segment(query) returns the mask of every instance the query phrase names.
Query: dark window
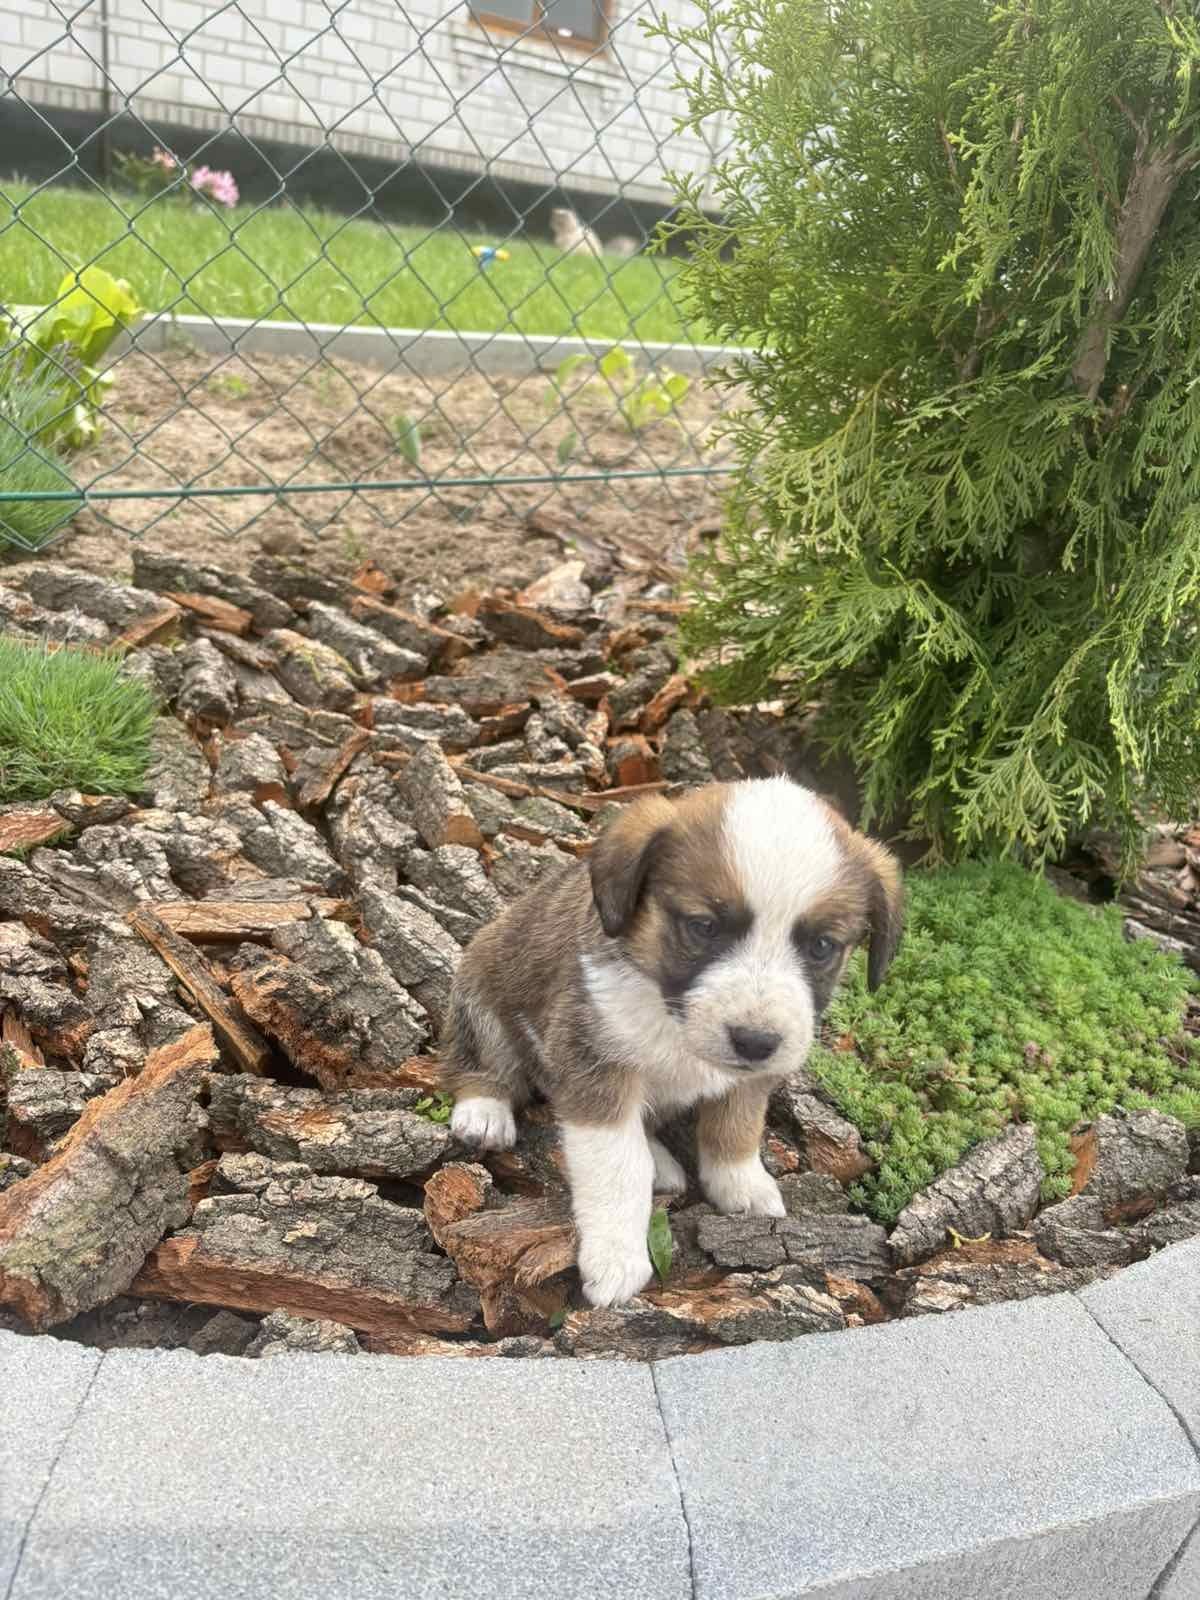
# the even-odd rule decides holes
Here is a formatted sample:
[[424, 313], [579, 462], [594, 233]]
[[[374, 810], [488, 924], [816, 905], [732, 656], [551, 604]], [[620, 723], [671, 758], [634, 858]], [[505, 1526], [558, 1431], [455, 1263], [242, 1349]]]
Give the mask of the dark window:
[[498, 26], [507, 30], [547, 35], [563, 43], [596, 44], [605, 41], [607, 28], [604, 0], [471, 0], [471, 14], [476, 21], [486, 26]]

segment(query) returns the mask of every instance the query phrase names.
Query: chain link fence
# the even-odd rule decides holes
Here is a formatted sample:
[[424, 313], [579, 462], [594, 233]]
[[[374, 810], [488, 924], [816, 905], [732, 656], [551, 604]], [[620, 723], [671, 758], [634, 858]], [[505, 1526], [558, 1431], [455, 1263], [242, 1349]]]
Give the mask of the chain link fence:
[[720, 401], [703, 374], [725, 356], [690, 317], [678, 287], [678, 259], [645, 251], [658, 221], [671, 211], [670, 169], [707, 177], [724, 152], [720, 125], [702, 139], [676, 128], [681, 109], [669, 47], [644, 32], [649, 6], [624, 0], [473, 0], [441, 10], [386, 0], [298, 0], [286, 10], [261, 0], [86, 0], [77, 9], [43, 0], [1, 15], [0, 144], [0, 545], [41, 549], [71, 525], [200, 546], [251, 530], [264, 548], [333, 537], [367, 554], [383, 531], [419, 523], [441, 538], [465, 538], [488, 517], [527, 518], [551, 499], [577, 529], [635, 526], [669, 548], [710, 508], [729, 462], [712, 428]]

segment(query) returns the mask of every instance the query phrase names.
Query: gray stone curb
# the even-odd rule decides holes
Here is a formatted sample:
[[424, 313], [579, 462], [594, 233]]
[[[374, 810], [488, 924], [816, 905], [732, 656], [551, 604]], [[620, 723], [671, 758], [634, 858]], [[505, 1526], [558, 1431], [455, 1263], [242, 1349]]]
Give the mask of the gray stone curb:
[[[652, 366], [663, 365], [693, 375], [752, 351], [731, 347], [690, 343], [644, 342], [632, 337], [621, 341], [500, 333], [440, 331], [187, 316], [163, 314], [151, 317], [138, 327], [133, 340], [140, 351], [158, 352], [183, 339], [209, 353], [337, 358], [406, 371], [425, 377], [454, 374], [472, 369], [489, 376], [526, 374], [539, 369], [551, 371], [566, 357], [577, 354], [599, 357], [620, 342]], [[113, 346], [114, 355], [129, 350], [128, 341]]]
[[0, 1334], [0, 1596], [13, 1600], [120, 1594], [124, 1600], [377, 1600], [542, 1600], [781, 1600], [812, 1596], [854, 1600], [1198, 1600], [1200, 1589], [1200, 1464], [1187, 1432], [1200, 1422], [1200, 1243], [1177, 1247], [1076, 1298], [1070, 1295], [656, 1363], [293, 1357], [255, 1363], [169, 1351], [98, 1354], [52, 1340]]
[[[348, 360], [427, 377], [456, 374], [474, 370], [488, 376], [522, 376], [538, 370], [550, 372], [567, 357], [579, 354], [599, 358], [619, 342], [652, 367], [665, 366], [688, 375], [700, 375], [717, 366], [755, 354], [750, 348], [682, 342], [675, 343], [643, 341], [635, 337], [602, 340], [503, 333], [409, 329], [252, 319], [218, 318], [161, 312], [145, 318], [131, 337], [122, 334], [107, 351], [103, 365], [110, 365], [133, 348], [153, 354], [184, 343], [218, 356], [246, 355], [298, 356], [312, 361], [320, 356]], [[8, 312], [22, 328], [40, 315], [41, 306], [12, 306]]]

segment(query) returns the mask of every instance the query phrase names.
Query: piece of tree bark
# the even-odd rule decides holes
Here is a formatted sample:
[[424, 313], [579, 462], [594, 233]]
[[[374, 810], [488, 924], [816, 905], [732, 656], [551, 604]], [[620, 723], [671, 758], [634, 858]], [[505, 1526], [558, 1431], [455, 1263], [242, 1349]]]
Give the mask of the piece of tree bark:
[[566, 1197], [532, 1200], [511, 1200], [504, 1206], [481, 1211], [441, 1227], [439, 1243], [454, 1262], [464, 1280], [478, 1287], [485, 1326], [494, 1337], [546, 1330], [549, 1319], [566, 1305], [566, 1285], [547, 1282], [572, 1267], [575, 1259], [575, 1231]]
[[247, 634], [253, 625], [254, 620], [251, 613], [227, 600], [214, 596], [178, 591], [164, 591], [165, 597], [211, 628], [239, 636]]
[[1132, 1234], [1106, 1225], [1103, 1207], [1098, 1195], [1080, 1194], [1045, 1209], [1034, 1219], [1032, 1232], [1043, 1255], [1066, 1266], [1113, 1266], [1127, 1264], [1146, 1252]]
[[297, 1317], [277, 1310], [265, 1317], [243, 1353], [250, 1359], [263, 1359], [298, 1353], [356, 1355], [361, 1353], [361, 1346], [352, 1328], [332, 1320]]
[[142, 1073], [90, 1102], [56, 1154], [30, 1177], [0, 1195], [0, 1304], [14, 1310], [32, 1328], [43, 1330], [126, 1291], [153, 1244], [187, 1217], [187, 1174], [179, 1160], [203, 1074], [218, 1061], [211, 1029], [200, 1025], [148, 1057]]
[[478, 1314], [478, 1294], [460, 1281], [451, 1262], [432, 1253], [432, 1240], [421, 1212], [381, 1199], [374, 1185], [361, 1180], [316, 1176], [298, 1164], [265, 1163], [256, 1191], [215, 1194], [197, 1206], [191, 1227], [158, 1245], [132, 1284], [136, 1294], [265, 1313], [282, 1310], [295, 1316], [333, 1320], [361, 1331], [384, 1335], [457, 1333], [466, 1331]]
[[899, 1264], [910, 1266], [946, 1246], [951, 1228], [966, 1240], [989, 1234], [998, 1238], [1024, 1227], [1034, 1215], [1044, 1174], [1032, 1125], [1018, 1125], [974, 1147], [958, 1164], [917, 1195], [901, 1213], [888, 1241]]
[[119, 633], [114, 641], [114, 649], [138, 650], [153, 642], [173, 639], [178, 632], [182, 613], [177, 606], [169, 603], [160, 607], [152, 613], [138, 618], [130, 623]]
[[356, 594], [350, 601], [350, 614], [357, 621], [364, 623], [399, 647], [421, 656], [427, 667], [439, 658], [449, 661], [458, 654], [460, 641], [451, 632], [365, 594]]
[[477, 616], [492, 638], [524, 649], [533, 650], [558, 646], [572, 647], [581, 644], [585, 637], [584, 629], [574, 625], [558, 622], [532, 606], [511, 602], [494, 595], [486, 595], [481, 601]]
[[1077, 1191], [1098, 1197], [1107, 1222], [1129, 1221], [1138, 1215], [1147, 1203], [1187, 1173], [1189, 1157], [1187, 1132], [1180, 1120], [1155, 1110], [1142, 1110], [1100, 1117], [1086, 1129], [1076, 1131], [1072, 1141], [1077, 1158], [1076, 1177], [1084, 1179]]
[[416, 828], [430, 850], [446, 845], [460, 845], [478, 849], [482, 847], [483, 838], [466, 798], [458, 775], [438, 745], [428, 744], [415, 753], [397, 780], [409, 806]]
[[69, 968], [55, 946], [20, 923], [0, 923], [0, 1004], [12, 1008], [36, 1041], [53, 1054], [77, 1060], [97, 1021], [91, 1008], [71, 987]]
[[176, 556], [135, 545], [133, 551], [133, 569], [135, 581], [146, 589], [170, 595], [172, 591], [183, 591], [193, 597], [215, 598], [235, 605], [250, 613], [255, 627], [261, 632], [274, 628], [288, 626], [294, 615], [292, 608], [265, 588], [238, 574], [205, 564], [189, 562]]
[[143, 785], [142, 794], [154, 806], [169, 810], [188, 810], [199, 806], [208, 795], [212, 774], [199, 745], [182, 723], [172, 717], [158, 717], [152, 734], [150, 762]]
[[43, 844], [67, 831], [67, 824], [57, 810], [29, 807], [18, 807], [0, 812], [0, 854], [27, 849]]
[[17, 1072], [8, 1086], [8, 1146], [13, 1152], [36, 1162], [45, 1161], [56, 1143], [77, 1121], [90, 1101], [109, 1092], [120, 1081], [111, 1075], [72, 1071], [60, 1071], [36, 1067]]
[[431, 851], [410, 850], [403, 861], [404, 871], [409, 883], [434, 899], [464, 914], [477, 928], [494, 919], [504, 909], [504, 901], [487, 876], [478, 853], [470, 847], [445, 845]]
[[314, 639], [282, 627], [267, 634], [266, 643], [277, 655], [276, 675], [289, 693], [304, 706], [323, 708], [338, 712], [346, 710], [355, 703], [357, 692], [349, 664], [336, 651]]
[[245, 1072], [261, 1074], [271, 1058], [271, 1047], [236, 1004], [225, 995], [204, 958], [190, 943], [166, 926], [162, 919], [149, 909], [140, 908], [129, 914], [128, 923], [160, 956], [208, 1017], [217, 1036]]
[[659, 781], [662, 775], [658, 755], [644, 735], [632, 733], [614, 738], [609, 743], [607, 762], [609, 774], [615, 786], [640, 785]]
[[285, 806], [290, 802], [286, 771], [275, 747], [260, 735], [252, 733], [244, 737], [221, 739], [213, 782], [217, 791], [235, 791], [247, 793], [257, 805], [269, 800]]
[[344, 1088], [355, 1069], [384, 1071], [408, 1059], [426, 1040], [429, 1020], [423, 1009], [390, 975], [378, 952], [361, 945], [344, 925], [316, 920], [275, 930], [271, 941], [282, 957], [269, 958], [252, 969], [234, 974], [232, 992], [248, 1015], [280, 1045], [294, 1066], [333, 1092]]
[[863, 1216], [816, 1214], [780, 1218], [714, 1215], [700, 1218], [697, 1229], [697, 1243], [719, 1266], [766, 1270], [788, 1263], [808, 1266], [845, 1279], [874, 1281], [886, 1278], [892, 1267], [885, 1229]]
[[435, 743], [448, 753], [461, 753], [470, 749], [480, 740], [481, 726], [458, 706], [434, 705], [418, 702], [403, 704], [390, 697], [379, 697], [369, 702], [361, 714], [364, 726], [383, 731], [399, 740], [407, 751], [415, 752], [428, 743]]
[[1015, 1239], [965, 1245], [896, 1275], [903, 1294], [901, 1317], [960, 1310], [970, 1307], [1020, 1300], [1084, 1287], [1102, 1274], [1096, 1267], [1065, 1267], [1044, 1258], [1029, 1240]]
[[424, 1184], [423, 1212], [435, 1242], [442, 1246], [444, 1229], [484, 1209], [492, 1192], [493, 1180], [486, 1168], [476, 1163], [453, 1162], [445, 1165], [431, 1175]]
[[462, 955], [462, 947], [425, 909], [367, 884], [359, 893], [363, 922], [391, 975], [408, 991], [429, 1014], [437, 1028], [441, 1027], [447, 1014], [454, 977]]
[[302, 899], [262, 901], [256, 899], [179, 901], [145, 905], [145, 911], [157, 917], [170, 931], [195, 942], [267, 941], [275, 929], [288, 924], [308, 920], [314, 916], [334, 917], [345, 908], [345, 902], [329, 898], [309, 897]]
[[14, 1008], [6, 1007], [0, 1013], [0, 1044], [9, 1048], [16, 1055], [18, 1068], [22, 1070], [45, 1066], [45, 1057], [33, 1038], [31, 1031]]
[[343, 1094], [326, 1095], [317, 1090], [285, 1086], [269, 1080], [246, 1075], [214, 1075], [210, 1083], [209, 1117], [213, 1138], [221, 1150], [248, 1149], [277, 1161], [297, 1161], [322, 1174], [351, 1174], [368, 1178], [400, 1180], [428, 1171], [449, 1152], [453, 1141], [447, 1127], [430, 1121], [411, 1109], [420, 1096], [416, 1090], [355, 1089]]
[[240, 842], [241, 851], [247, 861], [269, 876], [295, 878], [330, 895], [340, 895], [347, 886], [345, 871], [331, 854], [323, 838], [311, 822], [289, 808], [268, 800], [258, 807], [245, 795], [233, 793], [213, 798], [208, 810], [234, 830]]
[[803, 1074], [784, 1083], [771, 1098], [772, 1111], [795, 1136], [809, 1169], [828, 1174], [844, 1185], [852, 1183], [871, 1169], [872, 1161], [862, 1147], [861, 1137], [857, 1129], [809, 1090], [810, 1080]]
[[686, 674], [676, 673], [671, 676], [645, 706], [638, 725], [640, 733], [644, 735], [657, 734], [677, 711], [693, 703], [696, 697], [694, 685]]
[[396, 643], [359, 621], [352, 620], [342, 609], [313, 601], [308, 608], [308, 625], [311, 636], [336, 652], [362, 681], [379, 685], [388, 680], [413, 680], [421, 678], [427, 666], [426, 657]]
[[323, 758], [319, 764], [302, 782], [298, 796], [301, 807], [307, 810], [318, 810], [327, 802], [334, 789], [356, 758], [371, 743], [371, 735], [368, 729], [360, 729], [351, 734], [340, 747]]
[[[59, 563], [39, 562], [25, 573], [21, 585], [37, 604], [53, 612], [80, 611], [86, 616], [100, 620], [116, 633], [163, 612], [164, 606], [159, 595]], [[178, 607], [171, 608], [177, 618]]]
[[793, 1269], [784, 1268], [768, 1274], [732, 1274], [713, 1286], [695, 1290], [646, 1290], [626, 1307], [569, 1312], [554, 1341], [561, 1351], [580, 1357], [618, 1357], [637, 1360], [658, 1359], [764, 1339], [777, 1341], [845, 1328], [845, 1315], [835, 1298], [806, 1285], [786, 1282], [784, 1274]]

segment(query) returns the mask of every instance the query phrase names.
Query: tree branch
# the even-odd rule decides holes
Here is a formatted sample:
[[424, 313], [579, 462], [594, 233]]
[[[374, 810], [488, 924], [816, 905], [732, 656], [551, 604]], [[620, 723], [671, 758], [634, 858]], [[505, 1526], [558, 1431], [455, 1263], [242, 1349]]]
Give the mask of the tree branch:
[[1088, 322], [1082, 332], [1072, 369], [1072, 377], [1077, 391], [1091, 403], [1097, 400], [1107, 367], [1109, 334], [1127, 311], [1164, 212], [1185, 172], [1195, 163], [1191, 157], [1181, 161], [1177, 142], [1173, 140], [1148, 155], [1136, 153], [1117, 221], [1115, 265], [1112, 280], [1094, 293]]

